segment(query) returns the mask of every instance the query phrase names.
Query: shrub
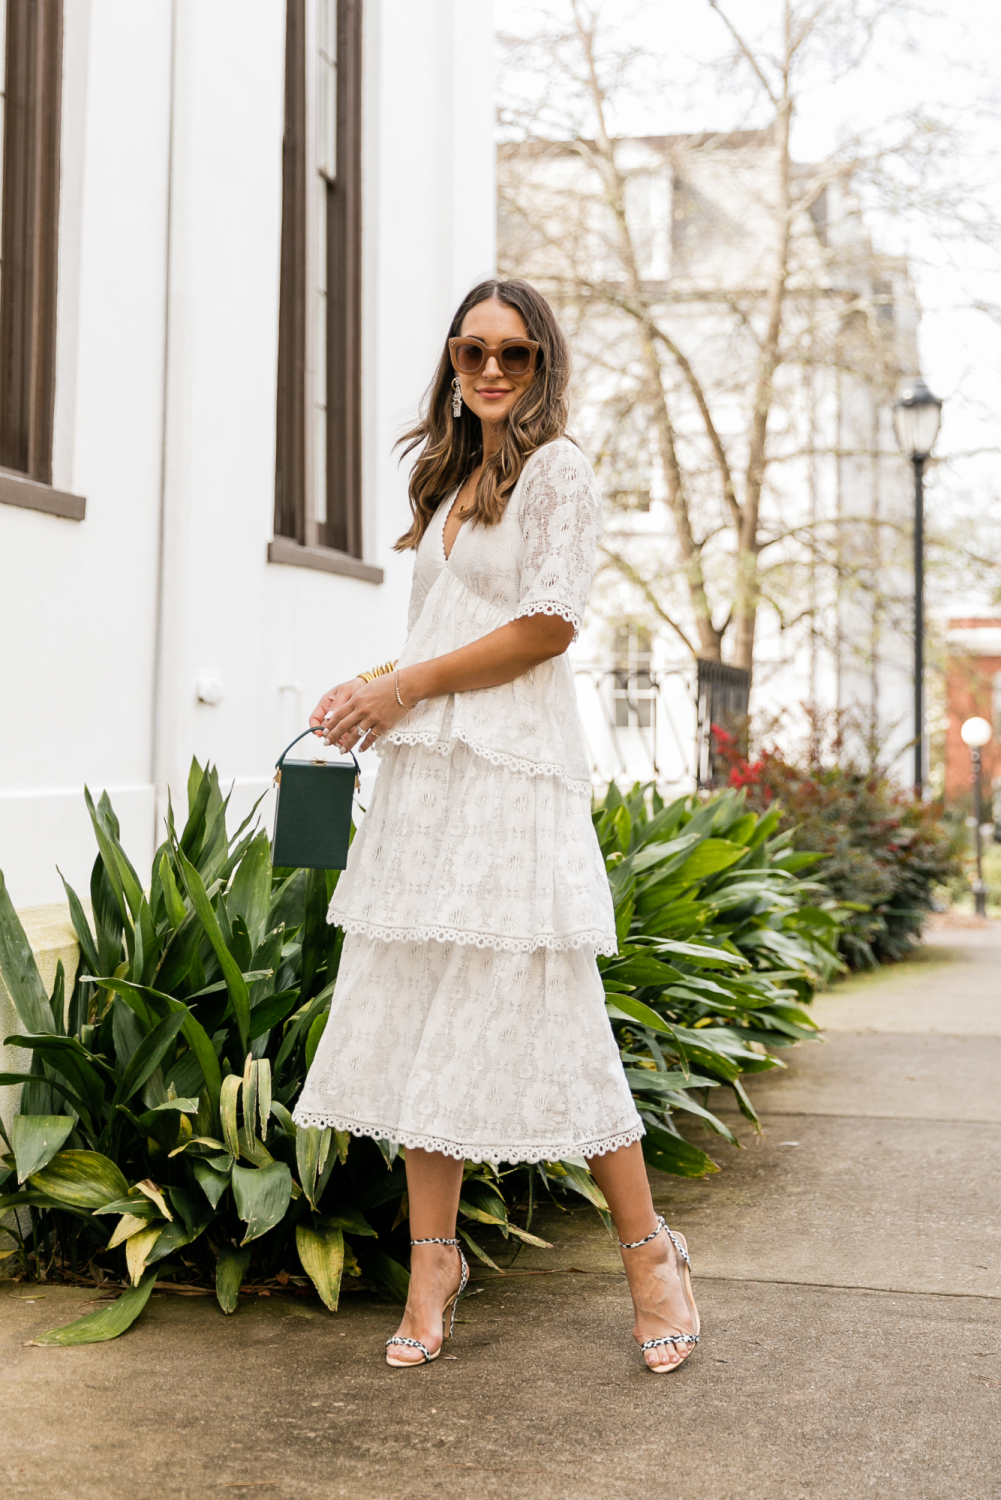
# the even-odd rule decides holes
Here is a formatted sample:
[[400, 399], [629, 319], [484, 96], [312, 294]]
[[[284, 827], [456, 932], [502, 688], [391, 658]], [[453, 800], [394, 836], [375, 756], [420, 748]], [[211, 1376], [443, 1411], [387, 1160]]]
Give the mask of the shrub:
[[960, 869], [961, 834], [947, 823], [938, 804], [918, 802], [878, 769], [843, 759], [837, 764], [825, 764], [815, 755], [802, 765], [788, 761], [775, 749], [764, 749], [753, 763], [741, 754], [729, 734], [713, 728], [719, 751], [730, 764], [730, 785], [745, 790], [750, 806], [780, 809], [779, 826], [793, 834], [796, 849], [822, 855], [814, 875], [845, 911], [839, 950], [852, 968], [863, 968], [903, 958], [912, 951], [928, 912], [934, 908], [936, 890], [955, 878]]
[[[301, 1266], [328, 1307], [336, 1309], [343, 1275], [364, 1275], [405, 1301], [408, 1273], [390, 1253], [406, 1182], [402, 1164], [393, 1148], [327, 1130], [296, 1128], [290, 1113], [323, 1030], [343, 936], [326, 924], [326, 908], [338, 872], [272, 869], [267, 837], [246, 823], [230, 838], [217, 773], [194, 763], [188, 785], [189, 816], [179, 836], [171, 812], [146, 891], [120, 844], [118, 823], [107, 797], [87, 801], [99, 849], [90, 884], [93, 927], [75, 891], [65, 887], [82, 957], [68, 1004], [61, 965], [49, 998], [0, 875], [0, 969], [27, 1033], [6, 1039], [31, 1057], [23, 1073], [0, 1074], [0, 1083], [22, 1085], [21, 1102], [0, 1167], [0, 1184], [13, 1176], [17, 1189], [0, 1195], [0, 1210], [19, 1210], [15, 1230], [26, 1269], [43, 1276], [58, 1261], [62, 1274], [104, 1277], [102, 1261], [123, 1262], [132, 1290], [109, 1309], [46, 1336], [49, 1342], [77, 1343], [113, 1336], [138, 1316], [157, 1278], [214, 1286], [223, 1311], [232, 1312], [245, 1281], [270, 1284]], [[469, 1166], [463, 1185], [463, 1217], [544, 1244], [510, 1222], [492, 1169]]]
[[747, 809], [744, 792], [727, 791], [703, 806], [696, 797], [681, 798], [666, 807], [655, 788], [636, 786], [625, 799], [614, 784], [593, 816], [611, 882], [620, 947], [618, 957], [598, 959], [627, 1076], [648, 1131], [642, 1143], [646, 1159], [654, 1168], [695, 1177], [717, 1169], [708, 1156], [681, 1136], [674, 1118], [678, 1112], [696, 1115], [710, 1129], [736, 1144], [732, 1130], [707, 1108], [710, 1088], [729, 1087], [741, 1112], [757, 1126], [757, 1117], [741, 1079], [783, 1064], [772, 1054], [816, 1033], [815, 1024], [803, 1009], [819, 985], [843, 967], [836, 953], [841, 919], [825, 890], [799, 875], [820, 857], [792, 850], [790, 832], [778, 832], [778, 809], [762, 815]]
[[[69, 997], [61, 965], [48, 996], [0, 874], [0, 969], [27, 1033], [6, 1039], [30, 1057], [23, 1072], [0, 1074], [0, 1083], [22, 1085], [21, 1101], [0, 1162], [0, 1211], [16, 1210], [13, 1233], [26, 1274], [100, 1282], [124, 1272], [128, 1290], [112, 1305], [42, 1337], [42, 1342], [73, 1344], [113, 1338], [137, 1318], [157, 1281], [214, 1288], [223, 1311], [233, 1312], [241, 1286], [312, 1285], [329, 1308], [336, 1311], [343, 1277], [362, 1275], [404, 1301], [409, 1277], [395, 1252], [406, 1243], [405, 1172], [396, 1149], [328, 1130], [297, 1128], [290, 1114], [325, 1026], [343, 938], [325, 919], [337, 872], [273, 869], [267, 837], [248, 820], [230, 837], [217, 773], [192, 763], [186, 825], [177, 832], [172, 811], [145, 890], [120, 843], [118, 822], [107, 798], [86, 799], [99, 849], [90, 884], [92, 922], [73, 888], [65, 887], [82, 959]], [[732, 791], [704, 807], [691, 797], [665, 807], [653, 790], [637, 787], [624, 799], [614, 786], [594, 815], [612, 886], [621, 951], [600, 963], [627, 1075], [648, 1128], [643, 1150], [653, 1166], [688, 1177], [717, 1169], [707, 1154], [683, 1139], [673, 1120], [681, 1110], [733, 1141], [733, 1133], [706, 1106], [711, 1088], [729, 1087], [746, 1116], [756, 1118], [740, 1078], [781, 1064], [772, 1054], [814, 1030], [801, 1005], [837, 966], [838, 915], [815, 903], [817, 889], [796, 874], [812, 857], [792, 852], [774, 813], [759, 817]], [[536, 1189], [578, 1192], [610, 1223], [607, 1206], [581, 1160], [503, 1171], [467, 1163], [460, 1202], [460, 1233], [473, 1254], [494, 1265], [469, 1228], [483, 1223], [518, 1241], [545, 1246], [530, 1230]], [[506, 1199], [528, 1207], [525, 1229], [512, 1221]]]

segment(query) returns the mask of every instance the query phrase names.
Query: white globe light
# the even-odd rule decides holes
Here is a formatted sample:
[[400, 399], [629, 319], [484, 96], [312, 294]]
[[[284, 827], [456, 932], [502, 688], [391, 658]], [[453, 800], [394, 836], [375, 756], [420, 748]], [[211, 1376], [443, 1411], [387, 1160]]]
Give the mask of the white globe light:
[[938, 432], [941, 417], [942, 401], [933, 395], [919, 376], [905, 381], [894, 407], [894, 420], [899, 443], [905, 455], [913, 459], [925, 460], [930, 454]]
[[992, 736], [991, 726], [988, 721], [981, 717], [975, 716], [965, 720], [960, 729], [961, 739], [970, 748], [979, 748], [988, 743]]

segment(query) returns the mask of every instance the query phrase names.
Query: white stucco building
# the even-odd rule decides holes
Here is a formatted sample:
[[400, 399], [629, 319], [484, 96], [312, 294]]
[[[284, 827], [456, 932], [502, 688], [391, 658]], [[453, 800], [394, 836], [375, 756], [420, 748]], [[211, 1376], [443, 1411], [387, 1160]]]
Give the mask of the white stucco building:
[[456, 302], [470, 284], [495, 269], [490, 0], [117, 0], [8, 0], [0, 351], [0, 865], [18, 907], [63, 899], [56, 864], [83, 895], [95, 852], [82, 789], [108, 790], [136, 869], [148, 869], [169, 787], [181, 802], [191, 755], [216, 762], [241, 814], [269, 785], [274, 760], [328, 686], [399, 651], [412, 561], [390, 550], [407, 521], [406, 478], [393, 453], [394, 438], [412, 420]]
[[[687, 792], [708, 767], [697, 735], [700, 644], [670, 501], [658, 402], [663, 396], [715, 628], [728, 618], [737, 563], [734, 534], [712, 444], [689, 380], [666, 340], [684, 355], [706, 401], [740, 499], [745, 478], [757, 376], [774, 264], [782, 161], [778, 136], [766, 131], [618, 139], [614, 149], [629, 245], [608, 205], [608, 184], [588, 154], [564, 142], [506, 142], [500, 149], [500, 260], [502, 271], [535, 279], [559, 305], [576, 354], [574, 433], [595, 465], [607, 501], [605, 547], [627, 565], [606, 564], [592, 597], [589, 627], [575, 653], [581, 702], [595, 779], [656, 779], [665, 791]], [[809, 704], [830, 720], [838, 713], [881, 741], [883, 760], [908, 777], [913, 695], [912, 475], [893, 434], [892, 403], [899, 377], [917, 370], [917, 305], [906, 262], [874, 248], [849, 184], [829, 167], [791, 164], [794, 189], [784, 315], [769, 423], [759, 539], [763, 543], [750, 710], [757, 723], [790, 746], [807, 737]], [[637, 317], [626, 308], [644, 307], [665, 339], [656, 345], [661, 385], [654, 400]], [[722, 640], [723, 663], [709, 668], [725, 683], [734, 648], [730, 628]]]

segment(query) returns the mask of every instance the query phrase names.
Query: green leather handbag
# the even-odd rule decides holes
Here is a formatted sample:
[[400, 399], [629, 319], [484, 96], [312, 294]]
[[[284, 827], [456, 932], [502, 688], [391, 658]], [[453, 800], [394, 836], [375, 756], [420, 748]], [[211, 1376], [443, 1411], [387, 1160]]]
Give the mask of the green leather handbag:
[[346, 866], [350, 835], [353, 794], [360, 785], [360, 769], [354, 754], [350, 752], [353, 766], [317, 758], [307, 760], [287, 760], [288, 753], [300, 740], [313, 732], [311, 728], [303, 732], [283, 751], [276, 764], [277, 795], [272, 850], [272, 864], [279, 867], [342, 869]]

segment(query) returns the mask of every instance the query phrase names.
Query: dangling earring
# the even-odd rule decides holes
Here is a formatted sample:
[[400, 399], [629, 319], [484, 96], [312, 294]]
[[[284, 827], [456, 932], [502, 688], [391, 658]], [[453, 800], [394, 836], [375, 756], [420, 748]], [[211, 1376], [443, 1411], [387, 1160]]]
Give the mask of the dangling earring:
[[460, 418], [462, 410], [462, 405], [461, 382], [459, 377], [455, 376], [452, 385], [453, 389], [452, 404], [452, 412], [453, 418]]

